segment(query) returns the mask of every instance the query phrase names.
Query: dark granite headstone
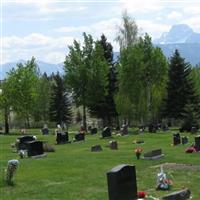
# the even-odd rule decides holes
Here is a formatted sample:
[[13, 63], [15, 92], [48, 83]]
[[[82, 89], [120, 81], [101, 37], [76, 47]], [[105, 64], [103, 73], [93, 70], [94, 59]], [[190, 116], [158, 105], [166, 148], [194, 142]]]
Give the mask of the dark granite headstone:
[[186, 200], [190, 198], [191, 191], [189, 189], [185, 189], [183, 190], [174, 192], [167, 195], [162, 198], [164, 200]]
[[121, 129], [121, 134], [124, 135], [128, 135], [128, 125], [123, 125]]
[[103, 150], [101, 146], [102, 145], [95, 145], [91, 147], [91, 152], [98, 152]]
[[92, 135], [97, 134], [97, 128], [91, 128], [90, 132], [91, 132]]
[[188, 143], [188, 137], [185, 136], [181, 138], [181, 142], [183, 145]]
[[27, 148], [27, 142], [34, 141], [36, 140], [36, 137], [34, 136], [33, 136], [28, 135], [24, 136], [17, 138], [16, 146], [17, 150], [26, 150]]
[[157, 150], [153, 150], [146, 153], [144, 153], [144, 157], [153, 157], [157, 156], [162, 155], [162, 149], [155, 149]]
[[56, 138], [57, 145], [58, 144], [64, 144], [68, 142], [69, 140], [68, 132], [58, 132]]
[[179, 133], [175, 133], [174, 135], [173, 133], [173, 144], [176, 145], [180, 144], [181, 142], [180, 134]]
[[41, 155], [44, 154], [43, 146], [43, 142], [41, 141], [30, 141], [32, 142], [27, 142], [27, 149], [28, 157]]
[[109, 200], [133, 200], [137, 199], [137, 190], [136, 173], [135, 166], [127, 165], [121, 165], [117, 166], [107, 173], [108, 191], [109, 196]]
[[105, 127], [103, 130], [102, 135], [103, 138], [110, 137], [111, 137], [111, 129], [109, 127]]
[[110, 141], [109, 144], [110, 149], [115, 150], [117, 150], [118, 149], [118, 145], [117, 141]]
[[155, 125], [153, 124], [149, 124], [148, 129], [149, 133], [156, 133], [157, 129]]
[[195, 137], [195, 147], [196, 151], [200, 151], [200, 135], [199, 135]]
[[191, 129], [191, 133], [193, 134], [197, 133], [197, 129], [198, 130], [196, 126], [192, 126]]
[[48, 128], [44, 128], [42, 129], [41, 130], [43, 135], [48, 135], [49, 133], [49, 129]]
[[85, 139], [85, 134], [81, 133], [79, 133], [75, 135], [75, 141], [84, 141]]

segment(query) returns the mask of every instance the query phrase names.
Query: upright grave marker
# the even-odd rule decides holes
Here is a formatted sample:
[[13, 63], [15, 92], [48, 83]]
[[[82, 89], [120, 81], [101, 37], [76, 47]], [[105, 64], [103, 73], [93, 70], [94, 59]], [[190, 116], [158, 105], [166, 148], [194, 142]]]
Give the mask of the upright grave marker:
[[137, 188], [136, 175], [136, 171], [135, 166], [122, 164], [115, 167], [110, 171], [107, 174], [108, 192], [109, 196], [109, 200], [133, 200], [137, 199]]

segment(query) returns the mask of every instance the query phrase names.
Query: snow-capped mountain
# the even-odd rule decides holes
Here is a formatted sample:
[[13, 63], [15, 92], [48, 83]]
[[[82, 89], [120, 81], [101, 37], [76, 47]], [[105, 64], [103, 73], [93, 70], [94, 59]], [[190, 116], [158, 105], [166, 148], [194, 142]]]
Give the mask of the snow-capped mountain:
[[167, 58], [171, 57], [175, 50], [176, 49], [178, 49], [181, 55], [186, 61], [191, 63], [193, 65], [199, 64], [200, 62], [200, 53], [199, 55], [200, 49], [200, 33], [197, 33], [192, 30], [188, 25], [184, 24], [178, 24], [180, 25], [175, 25], [171, 27], [170, 31], [166, 33], [163, 33], [161, 37], [153, 42], [155, 45], [160, 47]]
[[159, 44], [164, 44], [185, 43], [200, 43], [200, 33], [197, 33], [192, 30], [188, 25], [184, 24], [179, 24], [171, 27], [170, 31], [168, 32], [163, 33], [161, 37], [153, 42]]

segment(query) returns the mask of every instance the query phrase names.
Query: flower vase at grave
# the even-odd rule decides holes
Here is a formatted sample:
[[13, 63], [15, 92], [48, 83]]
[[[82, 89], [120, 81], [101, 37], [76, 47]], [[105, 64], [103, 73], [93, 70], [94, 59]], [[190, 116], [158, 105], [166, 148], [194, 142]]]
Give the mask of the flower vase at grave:
[[141, 153], [137, 152], [136, 155], [136, 156], [139, 161]]
[[142, 152], [142, 148], [139, 148], [139, 147], [135, 149], [135, 153], [138, 160], [139, 160]]

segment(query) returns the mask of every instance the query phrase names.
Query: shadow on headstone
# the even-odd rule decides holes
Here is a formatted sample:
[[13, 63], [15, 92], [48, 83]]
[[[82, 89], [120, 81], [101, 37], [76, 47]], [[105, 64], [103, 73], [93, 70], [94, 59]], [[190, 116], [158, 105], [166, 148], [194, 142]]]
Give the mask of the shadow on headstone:
[[108, 189], [109, 200], [133, 200], [137, 199], [137, 190], [136, 171], [135, 166], [122, 164], [115, 167], [110, 171], [107, 173], [107, 177]]

